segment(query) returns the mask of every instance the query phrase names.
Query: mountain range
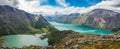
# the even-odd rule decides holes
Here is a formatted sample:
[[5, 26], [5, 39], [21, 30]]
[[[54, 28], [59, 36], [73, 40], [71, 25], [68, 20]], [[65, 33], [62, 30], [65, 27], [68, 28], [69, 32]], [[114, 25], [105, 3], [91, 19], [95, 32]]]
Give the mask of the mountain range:
[[120, 14], [117, 10], [117, 12], [112, 10], [102, 9], [95, 9], [85, 14], [81, 14], [80, 16], [80, 14], [76, 16], [77, 15], [71, 14], [73, 16], [67, 15], [69, 16], [50, 16], [46, 18], [47, 20], [54, 21], [62, 23], [68, 23], [78, 25], [86, 26], [94, 28], [105, 29], [106, 30], [115, 31], [115, 32], [120, 30]]
[[76, 13], [72, 13], [67, 15], [63, 14], [59, 15], [55, 14], [57, 15], [44, 16], [45, 19], [49, 21], [54, 21], [62, 23], [71, 23], [73, 20], [74, 19], [80, 18], [79, 17], [84, 15], [85, 14]]

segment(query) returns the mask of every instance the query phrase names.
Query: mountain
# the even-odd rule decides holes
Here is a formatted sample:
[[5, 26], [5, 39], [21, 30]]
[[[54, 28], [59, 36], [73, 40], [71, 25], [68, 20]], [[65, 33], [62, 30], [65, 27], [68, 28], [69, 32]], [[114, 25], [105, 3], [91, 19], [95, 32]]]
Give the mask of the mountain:
[[54, 21], [62, 23], [69, 23], [78, 25], [82, 25], [95, 28], [103, 29], [112, 31], [116, 31], [115, 32], [120, 30], [120, 13], [118, 11], [103, 9], [95, 9], [85, 14], [74, 13], [67, 15], [60, 15], [50, 16], [44, 17], [49, 21]]
[[72, 13], [67, 16], [80, 16], [80, 13]]
[[79, 19], [77, 23], [79, 25], [83, 25], [95, 28], [103, 29], [107, 30], [116, 31], [120, 30], [120, 13], [112, 11], [113, 10], [101, 9], [94, 9], [96, 10], [92, 10], [92, 11], [88, 13], [84, 16], [80, 18]]
[[22, 10], [17, 9], [6, 5], [2, 6], [0, 6], [0, 35], [7, 34], [22, 34], [26, 33], [31, 34], [31, 33], [40, 32], [40, 31], [43, 27], [45, 31], [45, 27], [46, 28], [48, 29], [48, 25], [50, 29], [54, 28], [46, 21], [48, 20], [46, 20], [41, 16], [34, 15], [26, 12]]
[[76, 19], [75, 20], [81, 16], [83, 15], [79, 13], [72, 13], [68, 15], [56, 15], [48, 16], [44, 16], [46, 20], [47, 19], [49, 21], [54, 21], [62, 23], [71, 23], [72, 21], [75, 22], [72, 20]]

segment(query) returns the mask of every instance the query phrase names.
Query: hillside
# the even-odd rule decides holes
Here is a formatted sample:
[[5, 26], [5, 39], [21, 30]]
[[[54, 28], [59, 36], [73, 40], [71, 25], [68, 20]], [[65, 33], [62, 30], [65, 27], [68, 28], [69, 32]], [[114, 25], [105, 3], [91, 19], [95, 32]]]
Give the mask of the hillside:
[[6, 5], [4, 6], [0, 6], [0, 35], [13, 34], [26, 34], [24, 33], [31, 34], [43, 32], [45, 31], [45, 32], [49, 30], [49, 28], [52, 29], [54, 28], [41, 16], [34, 15], [26, 12], [12, 7]]
[[79, 25], [83, 25], [91, 27], [96, 28], [102, 29], [115, 31], [119, 31], [120, 25], [120, 13], [115, 12], [111, 10], [103, 9], [96, 9], [92, 11], [87, 14], [79, 19], [77, 24]]

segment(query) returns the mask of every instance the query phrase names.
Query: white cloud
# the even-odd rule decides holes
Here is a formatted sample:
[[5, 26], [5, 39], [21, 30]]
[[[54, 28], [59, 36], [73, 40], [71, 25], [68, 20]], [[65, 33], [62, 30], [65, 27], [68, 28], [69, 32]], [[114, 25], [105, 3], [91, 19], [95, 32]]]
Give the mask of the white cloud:
[[56, 2], [60, 5], [66, 7], [70, 5], [64, 1], [66, 0], [56, 0]]
[[95, 5], [88, 8], [86, 9], [90, 11], [91, 10], [98, 8], [100, 8], [112, 10], [120, 10], [120, 0], [105, 0], [107, 1], [103, 1]]
[[[120, 10], [120, 5], [119, 7], [120, 3], [120, 0], [105, 0], [93, 6], [88, 7], [88, 8], [81, 7], [77, 7], [71, 6], [73, 7], [68, 7], [67, 8], [68, 4], [66, 4], [64, 0], [56, 0], [58, 4], [65, 6], [65, 8], [58, 7], [46, 6], [42, 6], [38, 5], [40, 4], [38, 0], [34, 1], [36, 0], [30, 2], [26, 2], [26, 1], [21, 3], [21, 7], [20, 5], [19, 7], [24, 10], [32, 13], [33, 12], [42, 13], [40, 14], [49, 15], [53, 15], [57, 13], [61, 14], [65, 14], [76, 13], [86, 13], [94, 9], [100, 8], [114, 10]], [[23, 5], [22, 6], [22, 4], [23, 4]], [[32, 10], [31, 11], [31, 9], [32, 9]]]
[[17, 7], [18, 4], [20, 4], [16, 1], [18, 0], [0, 0], [0, 5], [8, 5], [13, 7]]
[[94, 9], [100, 8], [114, 10], [120, 10], [120, 0], [104, 0], [101, 2], [95, 5], [91, 6], [87, 8], [81, 7], [77, 7], [71, 6], [73, 7], [67, 6], [70, 5], [66, 3], [65, 0], [56, 0], [59, 5], [64, 6], [64, 8], [59, 7], [55, 7], [46, 5], [47, 6], [41, 6], [40, 3], [44, 1], [45, 2], [46, 1], [47, 3], [47, 0], [16, 0], [20, 3], [19, 4], [17, 3], [15, 4], [13, 1], [11, 2], [7, 0], [2, 0], [4, 1], [0, 2], [0, 6], [1, 5], [5, 4], [4, 5], [16, 6], [17, 5], [19, 8], [20, 9], [24, 10], [28, 12], [32, 13], [36, 12], [34, 13], [40, 13], [44, 15], [53, 15], [57, 13], [62, 14], [78, 13], [86, 13]]
[[39, 0], [29, 0], [31, 1], [23, 0], [18, 0], [19, 2], [19, 6], [18, 4], [19, 9], [26, 10], [24, 11], [30, 12], [30, 13], [35, 11], [36, 12], [40, 10], [40, 8], [39, 10], [40, 6], [39, 3], [40, 5]]

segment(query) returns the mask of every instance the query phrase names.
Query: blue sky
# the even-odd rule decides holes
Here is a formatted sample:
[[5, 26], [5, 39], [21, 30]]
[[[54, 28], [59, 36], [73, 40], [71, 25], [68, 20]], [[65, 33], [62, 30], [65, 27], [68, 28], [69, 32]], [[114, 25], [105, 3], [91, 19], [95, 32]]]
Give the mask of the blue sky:
[[[30, 13], [36, 13], [44, 15], [55, 15], [56, 13], [59, 14], [66, 14], [67, 15], [73, 13], [78, 13], [83, 14], [91, 11], [92, 10], [100, 8], [114, 10], [118, 11], [119, 9], [120, 11], [120, 5], [119, 7], [120, 3], [120, 0], [16, 0], [20, 3], [16, 6], [20, 7], [18, 8], [26, 11]], [[17, 5], [15, 4], [14, 4], [12, 5]]]
[[[83, 7], [87, 7], [92, 6], [102, 1], [103, 0], [64, 0], [65, 3], [69, 5], [68, 6]], [[58, 0], [46, 0], [48, 1], [43, 1], [39, 4], [41, 5], [45, 6], [43, 5], [48, 5], [56, 7], [65, 7], [63, 6], [58, 4], [57, 1]], [[63, 0], [61, 0], [61, 1], [62, 1]]]

